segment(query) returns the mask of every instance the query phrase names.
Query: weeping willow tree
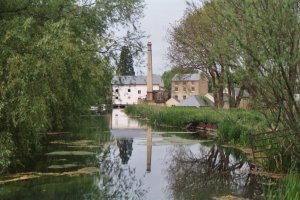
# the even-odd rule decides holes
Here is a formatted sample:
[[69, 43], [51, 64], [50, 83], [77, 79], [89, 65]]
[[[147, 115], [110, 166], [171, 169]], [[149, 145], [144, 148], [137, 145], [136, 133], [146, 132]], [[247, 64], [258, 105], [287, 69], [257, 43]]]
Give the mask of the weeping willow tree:
[[[109, 95], [112, 70], [110, 64], [114, 54], [114, 49], [125, 44], [117, 43], [111, 28], [120, 25], [124, 27], [129, 26], [136, 28], [135, 23], [139, 18], [143, 8], [142, 0], [119, 1], [103, 0], [86, 1], [64, 0], [18, 0], [14, 1], [0, 0], [0, 7], [0, 78], [1, 82], [0, 91], [0, 142], [1, 146], [0, 153], [0, 171], [10, 165], [19, 166], [29, 161], [33, 154], [39, 150], [41, 139], [47, 131], [63, 129], [66, 123], [86, 110], [92, 104]], [[140, 33], [136, 29], [133, 35], [137, 36]]]

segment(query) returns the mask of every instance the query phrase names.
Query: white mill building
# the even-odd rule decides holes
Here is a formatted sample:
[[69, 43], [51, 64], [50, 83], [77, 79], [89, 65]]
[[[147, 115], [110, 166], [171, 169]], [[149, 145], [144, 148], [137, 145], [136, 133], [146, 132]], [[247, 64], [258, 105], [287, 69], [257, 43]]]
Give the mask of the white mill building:
[[140, 102], [155, 102], [160, 103], [164, 101], [164, 87], [163, 82], [160, 76], [152, 74], [152, 46], [150, 42], [147, 44], [148, 50], [148, 63], [147, 76], [114, 76], [112, 80], [112, 102], [114, 106], [125, 106], [131, 104], [137, 104]]

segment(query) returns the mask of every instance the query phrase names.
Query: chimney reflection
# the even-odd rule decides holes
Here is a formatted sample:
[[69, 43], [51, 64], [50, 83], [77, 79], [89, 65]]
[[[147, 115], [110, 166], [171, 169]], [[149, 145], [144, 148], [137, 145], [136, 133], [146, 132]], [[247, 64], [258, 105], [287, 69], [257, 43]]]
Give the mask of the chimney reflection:
[[152, 148], [152, 129], [151, 127], [147, 127], [147, 166], [146, 170], [149, 174], [151, 171], [151, 164]]

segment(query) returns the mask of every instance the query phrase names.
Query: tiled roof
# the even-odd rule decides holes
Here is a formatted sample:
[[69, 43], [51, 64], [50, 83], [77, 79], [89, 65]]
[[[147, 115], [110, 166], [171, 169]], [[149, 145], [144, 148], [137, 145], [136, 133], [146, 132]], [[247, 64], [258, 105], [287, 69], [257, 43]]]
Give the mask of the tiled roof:
[[[114, 76], [111, 83], [114, 85], [146, 85], [147, 83], [147, 76]], [[158, 75], [153, 75], [153, 84], [156, 85], [160, 85], [161, 83], [161, 77]]]
[[183, 99], [179, 105], [180, 106], [190, 106], [199, 107], [212, 106], [214, 105], [212, 101], [210, 101], [207, 97], [203, 96], [199, 96], [193, 95], [195, 96], [191, 96], [184, 100]]
[[196, 81], [200, 80], [200, 74], [176, 74], [172, 79], [172, 81]]

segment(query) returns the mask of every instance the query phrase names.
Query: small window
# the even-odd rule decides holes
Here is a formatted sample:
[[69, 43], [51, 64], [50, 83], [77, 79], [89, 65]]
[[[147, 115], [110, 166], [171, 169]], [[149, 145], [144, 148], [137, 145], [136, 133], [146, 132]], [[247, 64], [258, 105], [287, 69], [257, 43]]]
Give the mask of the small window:
[[118, 96], [116, 96], [115, 99], [118, 99]]
[[183, 91], [186, 91], [186, 87], [183, 87]]
[[116, 88], [115, 92], [119, 92], [118, 88], [117, 90]]
[[128, 89], [128, 92], [131, 92], [131, 89]]
[[141, 94], [141, 90], [138, 90], [138, 94]]
[[178, 87], [174, 87], [176, 88], [173, 90], [178, 91]]
[[177, 99], [178, 99], [178, 95], [175, 95], [174, 98]]
[[195, 90], [195, 88], [193, 87], [191, 87], [192, 92], [196, 91]]
[[184, 94], [183, 99], [186, 99], [186, 96]]

